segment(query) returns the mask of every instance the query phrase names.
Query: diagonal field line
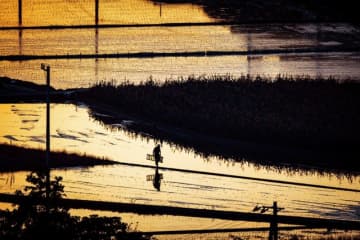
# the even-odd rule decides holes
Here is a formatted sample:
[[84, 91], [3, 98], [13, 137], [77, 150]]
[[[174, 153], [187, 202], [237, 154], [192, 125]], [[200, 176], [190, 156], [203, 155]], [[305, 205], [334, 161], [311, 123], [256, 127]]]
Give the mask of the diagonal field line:
[[[233, 178], [249, 180], [253, 181], [268, 182], [289, 185], [300, 186], [316, 188], [328, 189], [335, 190], [352, 192], [356, 192], [360, 193], [360, 189], [356, 189], [339, 187], [330, 186], [306, 183], [279, 180], [252, 177], [237, 175], [219, 173], [200, 171], [194, 170], [182, 169], [166, 167], [158, 167], [159, 170], [174, 171], [188, 173], [206, 175], [222, 177]], [[142, 164], [131, 163], [121, 162], [117, 162], [114, 164], [136, 167], [149, 168], [156, 169], [156, 167]]]

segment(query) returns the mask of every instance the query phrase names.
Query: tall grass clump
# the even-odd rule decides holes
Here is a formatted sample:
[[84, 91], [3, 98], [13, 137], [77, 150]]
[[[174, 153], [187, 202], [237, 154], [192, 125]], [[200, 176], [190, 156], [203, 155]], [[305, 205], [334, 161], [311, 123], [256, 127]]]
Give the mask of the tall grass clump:
[[90, 88], [87, 92], [81, 93], [81, 97], [112, 105], [122, 111], [159, 123], [168, 124], [178, 127], [225, 138], [298, 145], [305, 146], [322, 146], [344, 148], [353, 146], [358, 142], [360, 134], [360, 84], [354, 81], [318, 78], [286, 76], [279, 76], [275, 78], [243, 76], [239, 77], [214, 75], [197, 77], [191, 76], [161, 83], [150, 80], [137, 85], [129, 82], [118, 84], [114, 82], [101, 82]]

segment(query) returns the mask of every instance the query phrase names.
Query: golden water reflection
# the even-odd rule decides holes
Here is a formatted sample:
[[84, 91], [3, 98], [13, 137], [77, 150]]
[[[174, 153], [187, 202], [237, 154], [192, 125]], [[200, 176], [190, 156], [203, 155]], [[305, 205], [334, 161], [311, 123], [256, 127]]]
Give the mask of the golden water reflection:
[[[230, 74], [236, 76], [251, 74], [252, 76], [261, 75], [272, 77], [279, 75], [307, 75], [313, 77], [322, 76], [326, 78], [330, 76], [342, 79], [353, 78], [360, 79], [359, 65], [360, 53], [353, 52], [290, 54], [214, 56], [183, 57], [130, 58], [125, 56], [130, 53], [149, 53], [153, 52], [166, 53], [197, 52], [204, 53], [208, 51], [226, 52], [254, 50], [258, 51], [269, 50], [275, 51], [287, 49], [315, 49], [319, 44], [316, 33], [312, 29], [312, 24], [285, 25], [280, 31], [278, 25], [270, 25], [266, 28], [262, 25], [243, 26], [235, 32], [227, 26], [152, 27], [124, 28], [110, 28], [68, 29], [46, 30], [42, 29], [30, 30], [1, 30], [0, 55], [55, 55], [111, 54], [122, 53], [123, 58], [66, 59], [46, 60], [47, 64], [51, 65], [52, 74], [51, 85], [57, 88], [87, 87], [99, 81], [108, 81], [115, 80], [120, 82], [126, 80], [136, 83], [147, 80], [150, 76], [159, 81], [192, 75], [219, 75]], [[31, 60], [27, 61], [0, 61], [0, 75], [32, 82], [43, 83], [45, 78], [39, 67], [44, 60]], [[343, 32], [338, 25], [332, 24], [321, 36], [345, 35], [346, 37], [338, 39], [339, 46], [348, 44], [346, 39], [353, 37]], [[309, 33], [299, 36], [299, 28], [310, 28]], [[358, 30], [346, 24], [345, 29], [350, 32]], [[324, 36], [323, 43], [328, 43], [332, 38]]]
[[[358, 70], [359, 66], [359, 57], [346, 54], [332, 55], [331, 65], [322, 63], [319, 71], [314, 71], [317, 64], [315, 60], [297, 61], [288, 61], [290, 62], [279, 61], [277, 57], [249, 61], [245, 56], [205, 57], [198, 58], [194, 57], [157, 58], [141, 59], [115, 59], [81, 60], [48, 60], [47, 63], [51, 65], [52, 75], [52, 86], [56, 88], [61, 88], [88, 87], [100, 81], [109, 81], [114, 80], [118, 82], [129, 81], [136, 84], [140, 82], [145, 81], [151, 76], [157, 81], [162, 82], [168, 79], [176, 79], [181, 76], [186, 77], [190, 75], [200, 76], [205, 75], [209, 76], [221, 74], [222, 75], [230, 74], [234, 76], [239, 76], [248, 74], [275, 77], [279, 74], [300, 75], [306, 73], [310, 76], [316, 77], [319, 73], [325, 76], [356, 76], [355, 73], [360, 74]], [[38, 60], [32, 61], [0, 62], [0, 76], [7, 76], [11, 78], [24, 80], [41, 84], [45, 84], [45, 77], [39, 66], [44, 61]], [[342, 67], [346, 64], [346, 68]]]
[[[103, 156], [117, 161], [126, 162], [145, 163], [152, 164], [145, 159], [146, 153], [151, 153], [152, 149], [155, 145], [156, 141], [150, 137], [146, 138], [139, 137], [124, 130], [120, 129], [114, 131], [110, 128], [96, 121], [89, 116], [88, 109], [85, 105], [59, 104], [51, 104], [51, 149], [60, 151], [64, 150], [71, 152], [84, 153], [102, 157]], [[0, 104], [0, 114], [3, 118], [0, 122], [0, 142], [21, 146], [45, 149], [45, 104]], [[162, 147], [162, 152], [166, 159], [164, 165], [176, 168], [188, 168], [207, 171], [219, 172], [221, 169], [230, 174], [237, 174], [245, 172], [250, 176], [257, 176], [263, 171], [256, 166], [248, 163], [242, 164], [231, 161], [225, 161], [220, 158], [214, 157], [206, 158], [186, 149], [182, 149], [165, 142]], [[354, 182], [349, 182], [344, 179], [339, 179], [338, 184], [331, 183], [332, 179], [337, 177], [329, 175], [325, 177], [319, 173], [319, 175], [313, 174], [306, 182], [322, 184], [334, 184], [334, 186], [349, 187], [354, 187], [354, 184], [359, 184], [360, 180], [355, 178]], [[293, 174], [292, 178], [296, 181], [303, 179], [308, 174], [304, 173]], [[286, 173], [284, 177], [276, 176], [276, 179], [281, 179], [285, 180], [289, 177]], [[274, 169], [275, 176], [279, 173], [278, 170]], [[266, 172], [271, 170], [269, 169], [262, 172], [266, 177]], [[123, 125], [123, 121], [118, 123]]]
[[[142, 24], [157, 23], [180, 22], [206, 22], [213, 21], [204, 11], [200, 6], [189, 4], [157, 4], [147, 0], [133, 0], [107, 1], [99, 0], [99, 24]], [[28, 0], [22, 2], [23, 18], [22, 22], [24, 26], [51, 25], [88, 25], [95, 24], [95, 0], [89, 0], [74, 1], [64, 0], [56, 1], [46, 0]], [[18, 0], [0, 1], [0, 26], [14, 26], [18, 25]]]
[[[89, 168], [72, 168], [65, 170], [58, 169], [51, 172], [52, 176], [63, 176], [66, 194], [70, 198], [89, 199], [107, 201], [137, 203], [173, 206], [202, 208], [241, 211], [250, 211], [256, 203], [271, 204], [274, 200], [287, 209], [283, 214], [306, 216], [327, 216], [351, 219], [355, 218], [358, 210], [360, 195], [355, 192], [348, 192], [269, 183], [232, 178], [227, 178], [170, 171], [160, 171], [165, 176], [161, 183], [161, 191], [155, 189], [152, 182], [147, 180], [147, 176], [154, 174], [154, 169], [117, 165], [113, 166], [101, 166]], [[112, 131], [107, 127], [90, 118], [87, 106], [67, 104], [51, 104], [51, 150], [61, 150], [107, 157], [115, 161], [153, 165], [154, 163], [146, 160], [146, 154], [151, 153], [156, 141], [150, 137], [146, 138], [136, 137], [124, 130]], [[165, 161], [160, 166], [175, 168], [195, 170], [290, 181], [360, 189], [360, 178], [355, 176], [352, 180], [329, 173], [324, 175], [316, 172], [297, 171], [293, 172], [283, 172], [276, 169], [266, 169], [247, 162], [240, 163], [232, 161], [226, 161], [217, 157], [204, 157], [195, 153], [164, 142], [161, 149]], [[40, 148], [45, 149], [45, 104], [0, 104], [0, 113], [2, 119], [0, 123], [0, 142], [22, 146]], [[13, 193], [15, 189], [22, 189], [25, 184], [26, 172], [16, 172], [11, 186], [9, 182], [9, 173], [0, 173], [0, 192]]]
[[[268, 204], [275, 200], [286, 208], [285, 215], [341, 217], [355, 219], [360, 197], [358, 193], [324, 190], [275, 184], [265, 184], [260, 182], [196, 175], [167, 171], [160, 191], [154, 189], [151, 182], [146, 181], [146, 176], [153, 173], [153, 169], [146, 169], [120, 166], [90, 168], [76, 168], [52, 171], [52, 175], [63, 175], [67, 197], [122, 202], [134, 202], [152, 204], [243, 211], [249, 211], [257, 203]], [[227, 27], [199, 27], [195, 28], [128, 29], [118, 31], [111, 29], [92, 30], [36, 31], [11, 31], [1, 32], [1, 54], [45, 54], [135, 52], [140, 51], [229, 50], [246, 50], [257, 46], [281, 48], [298, 44], [311, 44], [312, 40], [293, 41], [265, 41], [264, 34], [247, 41], [245, 35], [231, 33]], [[283, 73], [300, 74], [309, 73], [314, 75], [324, 73], [331, 75], [340, 72], [350, 75], [358, 72], [358, 56], [351, 60], [351, 56], [341, 55], [331, 56], [320, 64], [314, 59], [284, 61], [280, 56], [249, 58], [242, 56], [191, 58], [67, 60], [49, 60], [53, 70], [53, 84], [58, 88], [86, 86], [99, 80], [124, 79], [143, 81], [151, 75], [158, 79], [196, 74], [275, 74]], [[138, 138], [121, 131], [111, 131], [89, 117], [87, 107], [79, 105], [53, 104], [51, 108], [51, 149], [104, 156], [117, 161], [152, 165], [145, 158], [155, 145], [155, 140]], [[280, 172], [276, 169], [265, 169], [250, 163], [238, 163], [215, 157], [205, 158], [193, 152], [178, 148], [165, 142], [161, 148], [165, 159], [163, 166], [249, 176], [360, 189], [360, 180], [357, 176], [352, 182], [333, 174], [323, 175], [315, 172]], [[189, 4], [158, 5], [146, 0], [100, 1], [100, 24], [162, 23], [167, 22], [203, 22], [214, 21], [206, 15], [201, 7]], [[0, 142], [22, 146], [40, 148], [45, 148], [45, 104], [1, 104], [0, 109]], [[23, 25], [94, 24], [94, 6], [91, 0], [71, 1], [23, 0]], [[39, 68], [41, 61], [23, 62], [0, 62], [1, 75], [42, 83], [45, 78]], [[23, 188], [27, 172], [0, 173], [0, 191], [10, 193]], [[17, 26], [17, 0], [0, 1], [0, 26]], [[126, 213], [123, 220], [138, 222], [140, 230], [165, 230], [154, 223], [161, 222], [165, 224], [171, 222], [167, 217], [144, 218]], [[186, 223], [181, 227], [198, 226], [222, 226], [227, 224], [233, 228], [232, 223], [208, 220], [201, 221], [178, 218]], [[85, 216], [87, 211], [73, 211]], [[76, 42], [71, 36], [82, 40]], [[9, 205], [0, 205], [3, 209]]]

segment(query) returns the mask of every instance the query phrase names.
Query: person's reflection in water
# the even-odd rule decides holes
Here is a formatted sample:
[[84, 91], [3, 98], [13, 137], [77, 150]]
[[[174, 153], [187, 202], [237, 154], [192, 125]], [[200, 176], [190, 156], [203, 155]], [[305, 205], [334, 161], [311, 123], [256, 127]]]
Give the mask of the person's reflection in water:
[[158, 190], [159, 191], [160, 191], [161, 181], [162, 177], [160, 173], [159, 174], [158, 166], [156, 166], [155, 173], [153, 180], [153, 184], [154, 188]]

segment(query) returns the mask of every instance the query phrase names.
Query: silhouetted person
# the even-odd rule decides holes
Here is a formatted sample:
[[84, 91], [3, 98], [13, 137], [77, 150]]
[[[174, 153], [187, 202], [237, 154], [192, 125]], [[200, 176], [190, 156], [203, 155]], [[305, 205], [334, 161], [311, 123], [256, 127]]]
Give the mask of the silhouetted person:
[[160, 191], [161, 179], [161, 177], [158, 170], [158, 167], [156, 167], [155, 173], [153, 181], [153, 184], [154, 188], [158, 190], [159, 191]]
[[157, 167], [159, 162], [160, 162], [161, 158], [161, 153], [160, 144], [156, 144], [158, 145], [153, 149], [153, 154], [155, 161]]

